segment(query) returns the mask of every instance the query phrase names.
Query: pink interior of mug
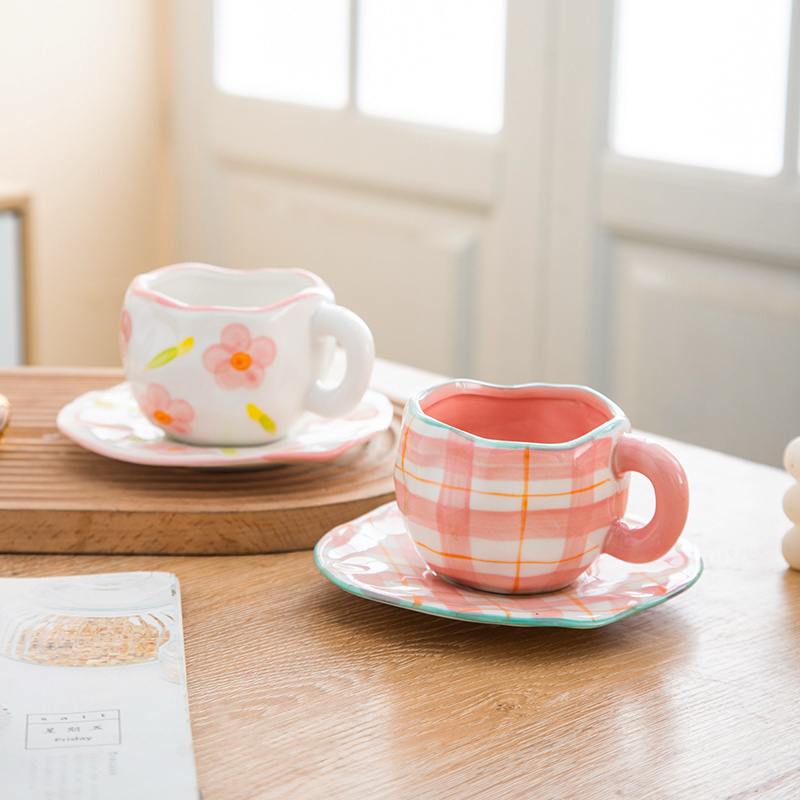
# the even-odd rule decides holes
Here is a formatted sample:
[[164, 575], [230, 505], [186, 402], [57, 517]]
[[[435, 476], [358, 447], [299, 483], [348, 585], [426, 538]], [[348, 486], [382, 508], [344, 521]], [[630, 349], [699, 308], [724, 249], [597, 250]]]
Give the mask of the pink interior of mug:
[[599, 394], [585, 388], [572, 386], [540, 385], [502, 387], [474, 383], [456, 382], [443, 386], [424, 397], [420, 403], [421, 411], [431, 418], [451, 427], [485, 439], [543, 444], [559, 444], [579, 439], [617, 416], [618, 410]]

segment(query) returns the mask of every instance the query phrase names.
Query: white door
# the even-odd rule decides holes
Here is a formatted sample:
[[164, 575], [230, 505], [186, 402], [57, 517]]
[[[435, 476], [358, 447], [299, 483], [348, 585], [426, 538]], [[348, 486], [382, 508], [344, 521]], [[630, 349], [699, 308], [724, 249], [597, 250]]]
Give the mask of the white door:
[[[779, 466], [787, 441], [800, 434], [800, 196], [798, 138], [800, 123], [800, 3], [789, 0], [620, 0], [615, 4], [577, 2], [559, 3], [557, 100], [554, 121], [552, 236], [548, 260], [551, 292], [546, 373], [549, 379], [587, 381], [613, 396], [639, 427]], [[570, 325], [570, 312], [591, 319], [592, 335]]]
[[[544, 186], [540, 153], [545, 128], [548, 4], [539, 0], [507, 0], [491, 0], [279, 0], [285, 10], [307, 15], [297, 42], [314, 50], [322, 64], [311, 84], [292, 90], [307, 99], [305, 105], [240, 95], [218, 86], [244, 82], [270, 60], [262, 50], [262, 65], [233, 75], [218, 64], [215, 86], [213, 53], [223, 50], [229, 31], [209, 0], [177, 0], [174, 21], [177, 249], [180, 260], [204, 260], [235, 268], [302, 267], [317, 272], [331, 285], [338, 301], [360, 314], [375, 333], [377, 355], [449, 375], [480, 376], [520, 382], [536, 380], [541, 347], [537, 264]], [[415, 122], [401, 95], [384, 108], [393, 88], [370, 71], [397, 39], [405, 44], [383, 60], [416, 71], [437, 35], [442, 48], [470, 41], [476, 55], [500, 41], [499, 103], [487, 120], [437, 119], [438, 105], [428, 109], [428, 122]], [[424, 85], [447, 79], [445, 58], [418, 78]], [[266, 26], [259, 39], [271, 53], [284, 47]], [[327, 51], [345, 38], [343, 91], [338, 57]], [[282, 87], [245, 87], [249, 94], [281, 95]], [[216, 8], [244, 10], [247, 0], [224, 0]], [[432, 6], [451, 14], [449, 22], [428, 18]], [[289, 71], [297, 53], [280, 52]], [[249, 3], [254, 21], [262, 3]], [[467, 80], [466, 88], [478, 95], [479, 87]], [[469, 73], [471, 57], [462, 66]]]
[[[323, 274], [341, 302], [356, 310], [374, 330], [378, 355], [444, 373], [507, 383], [546, 380], [591, 384], [617, 400], [638, 427], [778, 465], [784, 444], [800, 432], [800, 188], [798, 180], [798, 129], [800, 125], [800, 13], [784, 0], [507, 0], [503, 127], [490, 134], [367, 115], [354, 100], [360, 76], [351, 67], [344, 108], [319, 108], [238, 96], [215, 87], [213, 78], [214, 22], [212, 1], [175, 0], [177, 256], [237, 267], [302, 266]], [[350, 10], [350, 64], [359, 59], [360, 8], [402, 6], [418, 15], [424, 0], [341, 0]], [[435, 0], [461, 9], [467, 0]]]

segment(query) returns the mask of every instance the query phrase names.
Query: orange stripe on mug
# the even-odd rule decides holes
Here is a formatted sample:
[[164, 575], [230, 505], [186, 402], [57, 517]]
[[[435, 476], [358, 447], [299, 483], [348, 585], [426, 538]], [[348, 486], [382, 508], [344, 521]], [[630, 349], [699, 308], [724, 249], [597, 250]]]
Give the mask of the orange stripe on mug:
[[[516, 571], [512, 591], [515, 592], [519, 589], [521, 565], [522, 548], [524, 543], [527, 518], [528, 498], [527, 493], [522, 497], [521, 519], [519, 543], [516, 562]], [[529, 476], [530, 450], [526, 449], [524, 452], [524, 465], [523, 484], [527, 492]]]

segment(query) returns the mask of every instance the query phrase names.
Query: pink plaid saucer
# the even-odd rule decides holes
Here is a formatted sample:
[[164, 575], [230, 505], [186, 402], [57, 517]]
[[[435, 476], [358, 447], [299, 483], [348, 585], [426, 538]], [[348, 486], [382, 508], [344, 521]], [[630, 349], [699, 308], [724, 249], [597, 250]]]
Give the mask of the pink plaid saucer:
[[321, 573], [342, 589], [362, 597], [434, 615], [475, 622], [521, 626], [599, 627], [655, 606], [689, 588], [700, 576], [703, 566], [699, 551], [689, 542], [681, 540], [662, 558], [646, 564], [630, 564], [604, 554], [576, 581], [564, 590], [539, 595], [505, 595], [483, 592], [451, 584], [439, 578], [427, 566], [417, 552], [395, 502], [390, 502], [353, 521], [336, 527], [322, 537], [315, 548], [315, 561]]

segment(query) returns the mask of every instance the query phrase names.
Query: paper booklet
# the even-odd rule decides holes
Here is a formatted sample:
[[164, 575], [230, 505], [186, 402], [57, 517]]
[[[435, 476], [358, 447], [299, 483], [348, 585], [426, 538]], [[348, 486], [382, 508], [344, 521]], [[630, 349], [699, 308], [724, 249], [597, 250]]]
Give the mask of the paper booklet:
[[0, 799], [9, 800], [199, 800], [197, 784], [188, 711], [179, 585], [175, 575], [159, 572], [128, 572], [48, 578], [0, 578]]

